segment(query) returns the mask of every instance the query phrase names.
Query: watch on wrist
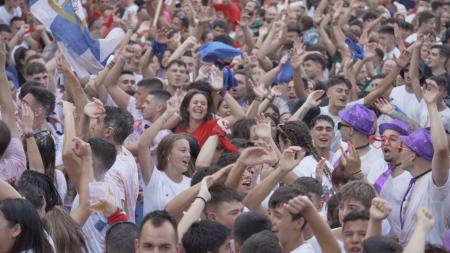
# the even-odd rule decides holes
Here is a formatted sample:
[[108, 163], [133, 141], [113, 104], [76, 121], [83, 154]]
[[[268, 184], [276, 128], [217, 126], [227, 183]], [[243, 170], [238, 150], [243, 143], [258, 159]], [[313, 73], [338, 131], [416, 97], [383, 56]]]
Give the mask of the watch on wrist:
[[31, 138], [34, 137], [34, 134], [31, 130], [30, 132], [26, 132], [24, 135], [25, 139]]

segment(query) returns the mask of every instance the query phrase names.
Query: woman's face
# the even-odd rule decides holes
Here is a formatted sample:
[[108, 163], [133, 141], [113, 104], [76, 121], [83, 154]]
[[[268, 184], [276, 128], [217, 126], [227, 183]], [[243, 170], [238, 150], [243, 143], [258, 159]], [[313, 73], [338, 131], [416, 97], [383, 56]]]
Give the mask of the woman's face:
[[0, 240], [0, 252], [3, 253], [9, 252], [14, 244], [16, 238], [20, 235], [21, 231], [20, 225], [18, 224], [11, 226], [10, 222], [5, 218], [2, 212], [0, 212], [0, 235], [1, 233]]
[[188, 111], [190, 119], [190, 120], [203, 121], [206, 116], [208, 108], [208, 105], [207, 100], [205, 96], [201, 94], [195, 94], [191, 99], [188, 107]]
[[220, 105], [218, 109], [218, 115], [221, 117], [226, 117], [231, 115], [231, 110], [229, 106], [226, 101], [223, 101]]
[[251, 190], [255, 187], [257, 178], [261, 171], [262, 167], [262, 165], [258, 165], [251, 167], [247, 167], [243, 174], [242, 174], [240, 182], [238, 188], [238, 192], [244, 195], [245, 195]]
[[190, 152], [190, 148], [189, 143], [187, 140], [183, 139], [179, 139], [174, 142], [172, 149], [168, 158], [170, 162], [168, 166], [169, 168], [173, 168], [182, 173], [186, 172], [188, 169], [190, 158], [191, 157]]

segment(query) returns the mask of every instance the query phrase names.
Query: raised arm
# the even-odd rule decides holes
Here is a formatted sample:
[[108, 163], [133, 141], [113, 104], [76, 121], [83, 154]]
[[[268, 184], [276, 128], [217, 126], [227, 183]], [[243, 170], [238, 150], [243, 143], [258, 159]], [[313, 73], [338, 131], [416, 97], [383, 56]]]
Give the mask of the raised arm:
[[194, 199], [190, 207], [179, 222], [177, 227], [178, 233], [179, 242], [181, 242], [182, 237], [193, 223], [198, 220], [203, 212], [205, 206], [207, 202], [211, 199], [211, 195], [208, 188], [212, 185], [213, 181], [213, 176], [207, 176], [201, 181], [200, 188], [198, 194]]
[[79, 189], [78, 188], [80, 184], [81, 174], [78, 168], [82, 166], [81, 161], [73, 152], [73, 139], [76, 138], [75, 121], [74, 117], [75, 109], [72, 103], [63, 101], [64, 128], [63, 148], [62, 155], [62, 159], [67, 173], [71, 181], [77, 190], [78, 193]]
[[306, 100], [302, 106], [289, 118], [289, 121], [299, 121], [303, 120], [303, 118], [307, 113], [309, 110], [320, 105], [321, 99], [325, 91], [321, 90], [315, 90], [309, 94]]
[[276, 169], [272, 172], [259, 184], [250, 191], [246, 196], [243, 201], [244, 205], [252, 211], [256, 211], [260, 210], [261, 203], [270, 193], [281, 180], [294, 169], [303, 158], [305, 154], [304, 150], [299, 147], [292, 146], [285, 150]]
[[10, 198], [21, 198], [22, 196], [8, 183], [2, 179], [0, 179], [0, 200], [2, 200]]
[[6, 75], [5, 68], [7, 60], [8, 55], [5, 43], [2, 39], [0, 42], [0, 91], [1, 89], [0, 96], [0, 103], [2, 120], [8, 127], [11, 133], [11, 138], [17, 138], [19, 137], [16, 124], [15, 109], [11, 92], [11, 87]]
[[373, 236], [382, 236], [382, 220], [386, 219], [392, 210], [392, 209], [387, 201], [379, 197], [377, 197], [372, 200], [372, 203], [370, 209], [370, 217], [366, 235], [366, 239]]
[[446, 136], [443, 124], [440, 118], [440, 115], [437, 108], [437, 103], [443, 103], [439, 97], [440, 90], [438, 86], [434, 80], [426, 79], [426, 85], [422, 89], [422, 96], [427, 105], [428, 112], [430, 120], [431, 134], [434, 153], [432, 161], [432, 175], [435, 185], [439, 187], [443, 185], [447, 182], [449, 174], [449, 149], [447, 141], [447, 138], [442, 138]]
[[413, 233], [408, 243], [404, 249], [402, 253], [408, 253], [425, 252], [426, 240], [428, 234], [431, 230], [434, 225], [435, 221], [432, 214], [429, 210], [424, 208], [419, 208], [416, 213], [416, 225]]
[[152, 124], [150, 128], [146, 129], [140, 139], [138, 145], [138, 156], [141, 167], [142, 177], [145, 185], [147, 185], [149, 182], [155, 166], [150, 153], [150, 147], [152, 144], [154, 139], [163, 126], [170, 118], [179, 108], [180, 104], [180, 99], [177, 93], [171, 98], [167, 101], [166, 111]]
[[132, 57], [133, 53], [131, 48], [124, 47], [117, 51], [118, 52], [114, 57], [118, 59], [114, 59], [115, 63], [109, 72], [105, 79], [103, 83], [107, 90], [110, 95], [119, 108], [127, 108], [130, 100], [131, 96], [129, 95], [123, 90], [118, 86], [118, 81], [122, 72], [127, 61]]
[[376, 99], [384, 94], [394, 82], [398, 74], [400, 73], [401, 69], [405, 67], [409, 62], [411, 57], [411, 53], [409, 51], [405, 50], [404, 49], [398, 59], [396, 59], [396, 65], [392, 71], [383, 79], [378, 87], [370, 92], [365, 98], [364, 96], [364, 104], [369, 105], [373, 103]]
[[410, 77], [413, 90], [414, 93], [418, 101], [422, 101], [422, 93], [420, 85], [420, 74], [418, 66], [419, 66], [420, 52], [421, 48], [423, 44], [423, 40], [422, 38], [418, 38], [414, 44], [410, 47], [413, 47], [411, 61], [409, 72]]
[[34, 114], [30, 107], [26, 104], [22, 103], [21, 106], [22, 115], [21, 116], [21, 120], [23, 128], [25, 134], [25, 138], [27, 147], [27, 156], [29, 163], [29, 169], [45, 174], [45, 169], [43, 164], [42, 157], [38, 148], [34, 135], [32, 125], [33, 127], [33, 122]]
[[76, 156], [81, 160], [81, 177], [78, 188], [79, 204], [77, 208], [71, 213], [71, 217], [82, 227], [89, 217], [91, 213], [89, 209], [89, 183], [95, 181], [94, 177], [93, 166], [92, 153], [90, 145], [78, 138], [73, 138], [73, 151]]
[[289, 202], [283, 206], [292, 213], [297, 213], [301, 212], [305, 218], [309, 225], [321, 248], [322, 252], [333, 253], [340, 253], [340, 248], [338, 242], [332, 233], [329, 227], [325, 222], [313, 205], [310, 199], [306, 196], [297, 196], [289, 201]]
[[216, 135], [210, 135], [202, 147], [198, 155], [195, 163], [195, 167], [197, 168], [202, 167], [206, 167], [211, 165], [213, 158], [215, 152], [219, 142], [219, 137]]

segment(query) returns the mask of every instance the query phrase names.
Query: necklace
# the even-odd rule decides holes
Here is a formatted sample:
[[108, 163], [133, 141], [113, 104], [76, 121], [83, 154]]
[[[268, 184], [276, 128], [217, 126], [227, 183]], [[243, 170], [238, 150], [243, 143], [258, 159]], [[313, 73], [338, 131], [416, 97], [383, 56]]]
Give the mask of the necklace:
[[355, 147], [356, 150], [359, 150], [367, 147], [371, 144], [369, 143], [366, 144], [358, 147]]

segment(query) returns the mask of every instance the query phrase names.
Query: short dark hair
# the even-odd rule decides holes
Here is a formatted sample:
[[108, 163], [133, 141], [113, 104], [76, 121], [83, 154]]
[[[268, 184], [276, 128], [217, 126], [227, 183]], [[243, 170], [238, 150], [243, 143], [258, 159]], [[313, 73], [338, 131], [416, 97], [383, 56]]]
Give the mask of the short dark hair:
[[176, 59], [171, 61], [167, 64], [166, 70], [167, 69], [168, 69], [173, 65], [178, 65], [184, 67], [186, 70], [187, 68], [186, 64], [182, 61], [178, 59]]
[[343, 84], [345, 84], [349, 90], [350, 88], [351, 90], [352, 86], [351, 82], [347, 79], [343, 77], [339, 76], [334, 76], [336, 77], [332, 77], [328, 80], [328, 84], [327, 82], [328, 89], [336, 85]]
[[195, 81], [191, 83], [187, 86], [187, 89], [188, 91], [194, 89], [202, 91], [206, 93], [211, 94], [213, 90], [209, 82], [200, 80], [199, 81]]
[[364, 240], [362, 244], [364, 253], [376, 253], [380, 252], [387, 253], [401, 253], [403, 249], [401, 245], [398, 243], [386, 237], [382, 236], [373, 236]]
[[368, 221], [370, 217], [369, 212], [368, 210], [360, 209], [358, 210], [353, 210], [346, 215], [343, 219], [343, 223], [342, 225], [343, 229], [344, 229], [347, 222], [352, 221], [362, 220], [366, 220]]
[[96, 137], [88, 139], [88, 143], [90, 144], [92, 152], [93, 159], [95, 160], [96, 169], [99, 169], [104, 172], [108, 171], [113, 165], [116, 161], [117, 151], [114, 145], [104, 139], [100, 138], [94, 138]]
[[152, 95], [158, 99], [165, 103], [165, 102], [171, 98], [171, 94], [168, 91], [160, 89], [155, 89], [157, 90], [153, 90], [147, 95]]
[[265, 230], [260, 232], [253, 235], [244, 242], [240, 249], [240, 253], [283, 253], [277, 237], [274, 233], [270, 231]]
[[327, 64], [326, 60], [325, 59], [321, 54], [317, 53], [313, 53], [306, 55], [304, 59], [304, 62], [309, 60], [320, 64], [322, 68], [322, 70], [326, 68]]
[[225, 20], [221, 19], [217, 19], [213, 20], [213, 21], [211, 26], [213, 30], [216, 26], [217, 27], [224, 29], [226, 31], [228, 28], [228, 24]]
[[37, 74], [43, 73], [47, 73], [47, 70], [45, 65], [39, 62], [33, 62], [29, 64], [27, 64], [25, 69], [25, 73], [27, 76], [31, 76]]
[[178, 241], [177, 227], [177, 223], [175, 219], [167, 212], [163, 210], [157, 210], [147, 214], [143, 219], [139, 228], [139, 235], [141, 235], [144, 227], [147, 222], [149, 222], [155, 227], [160, 227], [165, 223], [163, 222], [168, 222], [172, 227], [174, 230], [174, 235], [176, 239], [177, 243]]
[[270, 219], [265, 215], [259, 213], [249, 212], [245, 212], [238, 216], [234, 223], [233, 230], [233, 239], [242, 246], [245, 241], [254, 234], [265, 230], [272, 231], [272, 224]]
[[139, 234], [138, 228], [134, 223], [128, 222], [120, 222], [111, 226], [107, 231], [105, 237], [105, 249], [107, 253], [126, 253], [135, 251], [135, 241], [138, 237], [138, 232]]
[[425, 11], [418, 13], [416, 17], [417, 18], [418, 26], [420, 26], [424, 23], [430, 20], [431, 19], [436, 19], [435, 15], [430, 11]]
[[186, 253], [200, 253], [215, 252], [226, 242], [230, 235], [230, 230], [223, 225], [214, 221], [205, 220], [193, 223], [183, 236], [182, 240], [182, 244], [184, 249]]
[[365, 13], [362, 18], [363, 20], [363, 22], [370, 21], [368, 20], [373, 20], [377, 19], [379, 15], [378, 11], [372, 10], [370, 10], [366, 12]]
[[387, 34], [393, 36], [395, 36], [394, 28], [393, 27], [388, 25], [385, 25], [383, 26], [378, 29], [378, 33], [383, 34]]
[[132, 115], [126, 110], [121, 108], [109, 106], [105, 106], [105, 113], [106, 115], [104, 119], [104, 128], [110, 127], [114, 129], [113, 138], [116, 143], [120, 145], [124, 142], [127, 137], [132, 133], [133, 129], [134, 120]]
[[321, 184], [315, 179], [311, 177], [298, 177], [291, 187], [293, 187], [299, 190], [304, 193], [308, 194], [309, 193], [313, 193], [317, 195], [321, 198], [323, 191]]
[[210, 188], [211, 198], [206, 204], [205, 209], [206, 210], [210, 210], [218, 208], [222, 203], [227, 202], [242, 202], [242, 198], [240, 194], [233, 188], [228, 187], [223, 185], [215, 185]]
[[434, 45], [429, 49], [438, 49], [439, 51], [439, 56], [446, 59], [445, 62], [445, 64], [448, 60], [450, 56], [450, 50], [448, 46], [446, 45]]
[[55, 108], [55, 96], [53, 93], [46, 89], [42, 87], [38, 86], [30, 85], [26, 92], [27, 93], [22, 93], [22, 91], [20, 95], [22, 100], [28, 93], [33, 94], [33, 96], [41, 106], [45, 109], [46, 115], [47, 116], [53, 113], [53, 112]]
[[221, 169], [221, 167], [217, 166], [212, 166], [208, 167], [199, 167], [195, 168], [197, 169], [195, 173], [193, 175], [191, 179], [191, 186], [192, 186], [202, 181], [204, 177], [209, 176], [215, 173]]
[[[278, 208], [284, 204], [289, 202], [289, 200], [301, 195], [306, 195], [298, 189], [297, 189], [293, 187], [289, 187], [283, 186], [285, 187], [281, 187], [274, 191], [269, 200], [269, 208], [272, 209]], [[301, 212], [296, 214], [291, 214], [292, 216], [292, 220], [296, 220], [302, 218], [303, 216]]]
[[372, 185], [368, 184], [367, 182], [361, 181], [351, 181], [344, 185], [340, 190], [338, 194], [339, 202], [345, 201], [348, 200], [353, 200], [360, 201], [368, 211], [371, 205], [372, 199], [376, 197], [376, 192]]
[[234, 47], [234, 43], [235, 43], [233, 39], [233, 37], [232, 39], [229, 35], [223, 34], [222, 34], [215, 36], [213, 39], [213, 41], [216, 41], [221, 42], [230, 46]]
[[120, 76], [125, 75], [133, 75], [134, 77], [134, 72], [130, 70], [124, 69], [120, 74]]
[[216, 165], [220, 167], [224, 167], [233, 163], [236, 162], [239, 157], [239, 153], [225, 152], [223, 153], [222, 153], [217, 162]]
[[243, 118], [237, 121], [233, 125], [231, 129], [232, 134], [232, 138], [240, 138], [250, 140], [250, 128], [254, 125], [256, 125], [256, 122], [254, 118]]
[[5, 122], [0, 119], [0, 137], [1, 135], [0, 142], [0, 157], [3, 156], [3, 155], [10, 143], [11, 139], [11, 132], [9, 128], [6, 124]]
[[320, 121], [324, 121], [328, 122], [334, 129], [335, 125], [334, 121], [330, 116], [326, 115], [319, 115], [315, 117], [311, 120], [311, 121], [309, 125], [309, 129], [310, 129], [314, 128], [317, 122]]
[[9, 25], [5, 24], [0, 24], [0, 32], [6, 32], [11, 33], [11, 29], [10, 29]]
[[149, 89], [155, 90], [159, 89], [159, 90], [164, 88], [163, 84], [161, 80], [157, 78], [148, 78], [140, 80], [137, 84], [138, 87], [143, 87]]
[[18, 21], [25, 21], [25, 19], [21, 17], [15, 16], [10, 20], [10, 24], [9, 22], [10, 26], [15, 22]]

